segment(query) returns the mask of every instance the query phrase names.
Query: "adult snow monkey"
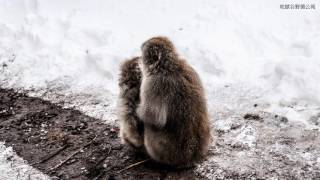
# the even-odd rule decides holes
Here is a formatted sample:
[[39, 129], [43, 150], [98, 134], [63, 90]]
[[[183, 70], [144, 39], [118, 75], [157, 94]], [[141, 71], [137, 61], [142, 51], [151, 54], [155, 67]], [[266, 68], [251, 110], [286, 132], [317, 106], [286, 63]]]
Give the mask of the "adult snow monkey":
[[140, 102], [137, 111], [138, 116], [144, 124], [144, 145], [147, 152], [152, 159], [161, 163], [176, 166], [191, 166], [205, 156], [208, 150], [208, 146], [211, 139], [206, 101], [203, 87], [200, 78], [193, 68], [184, 60], [179, 57], [173, 44], [167, 37], [153, 37], [142, 44], [141, 48], [142, 52], [141, 62], [142, 80], [140, 90]]
[[141, 79], [141, 71], [138, 64], [139, 57], [135, 57], [126, 61], [121, 65], [120, 70], [120, 75], [119, 82], [120, 92], [118, 104], [118, 114], [120, 122], [120, 139], [123, 144], [127, 144], [136, 149], [143, 148], [143, 123], [139, 119], [136, 113], [137, 106], [140, 100], [139, 95], [140, 91]]

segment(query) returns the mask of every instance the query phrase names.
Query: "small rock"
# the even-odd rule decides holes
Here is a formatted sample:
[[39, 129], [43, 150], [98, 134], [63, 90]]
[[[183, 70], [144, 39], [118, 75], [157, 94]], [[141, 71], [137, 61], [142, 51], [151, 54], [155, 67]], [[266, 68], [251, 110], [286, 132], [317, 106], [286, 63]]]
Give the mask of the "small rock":
[[241, 127], [241, 124], [239, 123], [233, 123], [230, 128], [232, 130], [233, 130], [237, 129]]
[[248, 113], [244, 115], [244, 119], [253, 120], [262, 121], [263, 119], [257, 114], [252, 114]]
[[286, 117], [281, 117], [280, 121], [286, 123], [288, 122], [288, 118]]

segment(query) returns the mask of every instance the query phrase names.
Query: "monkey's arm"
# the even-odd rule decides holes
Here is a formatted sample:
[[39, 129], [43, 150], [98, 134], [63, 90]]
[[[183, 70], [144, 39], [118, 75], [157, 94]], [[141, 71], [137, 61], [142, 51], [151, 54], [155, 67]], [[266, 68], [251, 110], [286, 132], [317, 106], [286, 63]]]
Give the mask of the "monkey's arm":
[[159, 128], [161, 128], [165, 126], [167, 121], [167, 108], [166, 104], [159, 102], [151, 102], [152, 100], [149, 102], [145, 103], [141, 103], [137, 109], [137, 113], [139, 117], [145, 124], [149, 124], [155, 126]]
[[172, 94], [172, 88], [170, 88], [174, 86], [175, 81], [161, 75], [153, 76], [149, 78], [144, 79], [141, 86], [140, 95], [141, 100], [136, 112], [141, 120], [146, 124], [149, 124], [160, 128], [164, 127], [167, 123], [169, 113], [169, 99], [173, 99], [170, 97]]

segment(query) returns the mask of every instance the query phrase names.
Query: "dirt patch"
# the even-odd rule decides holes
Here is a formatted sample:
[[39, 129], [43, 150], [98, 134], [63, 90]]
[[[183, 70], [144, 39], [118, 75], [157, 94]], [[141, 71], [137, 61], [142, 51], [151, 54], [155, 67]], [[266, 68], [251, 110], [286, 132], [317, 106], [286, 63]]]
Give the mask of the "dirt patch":
[[187, 179], [201, 178], [191, 169], [179, 170], [163, 166], [150, 160], [138, 165], [132, 167], [130, 166], [149, 158], [144, 155], [132, 152], [128, 147], [121, 145], [118, 136], [119, 127], [104, 124], [100, 121], [85, 115], [76, 110], [70, 109], [64, 109], [59, 106], [40, 99], [26, 96], [25, 94], [17, 93], [12, 90], [4, 89], [0, 89], [0, 140], [5, 141], [7, 146], [12, 146], [15, 152], [26, 160], [33, 166], [55, 179], [178, 179], [182, 178]]
[[73, 109], [66, 109], [42, 99], [30, 97], [7, 89], [0, 89], [0, 141], [5, 141], [7, 146], [12, 146], [15, 152], [33, 166], [55, 179], [195, 179], [320, 179], [320, 134], [317, 114], [310, 120], [315, 126], [311, 128], [302, 123], [274, 114], [261, 111], [256, 107], [250, 105], [253, 109], [242, 107], [240, 112], [223, 110], [211, 119], [214, 141], [210, 148], [207, 160], [193, 168], [179, 170], [158, 164], [150, 160], [140, 164], [139, 163], [149, 158], [145, 155], [132, 152], [128, 147], [121, 145], [118, 136], [119, 127], [102, 123], [100, 119], [95, 119]]

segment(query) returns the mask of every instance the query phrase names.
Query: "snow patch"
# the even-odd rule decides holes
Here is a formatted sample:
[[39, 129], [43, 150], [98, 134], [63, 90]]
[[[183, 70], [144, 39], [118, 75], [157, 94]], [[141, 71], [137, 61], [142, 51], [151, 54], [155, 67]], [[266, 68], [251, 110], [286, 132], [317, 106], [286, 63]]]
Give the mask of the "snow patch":
[[1, 179], [14, 180], [26, 180], [30, 179], [39, 180], [49, 180], [50, 178], [39, 171], [28, 165], [26, 161], [19, 157], [17, 155], [13, 150], [12, 147], [5, 147], [4, 142], [0, 142], [0, 177]]

